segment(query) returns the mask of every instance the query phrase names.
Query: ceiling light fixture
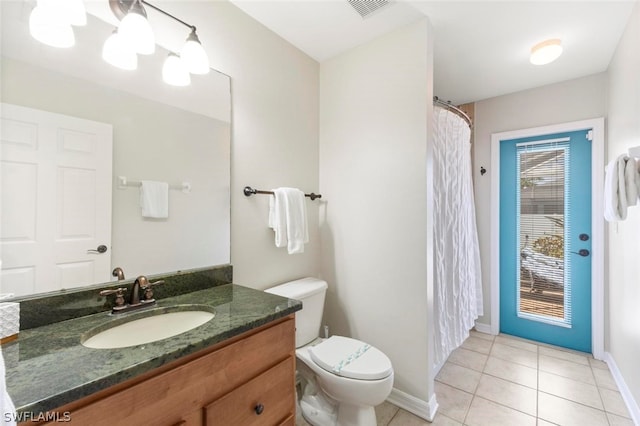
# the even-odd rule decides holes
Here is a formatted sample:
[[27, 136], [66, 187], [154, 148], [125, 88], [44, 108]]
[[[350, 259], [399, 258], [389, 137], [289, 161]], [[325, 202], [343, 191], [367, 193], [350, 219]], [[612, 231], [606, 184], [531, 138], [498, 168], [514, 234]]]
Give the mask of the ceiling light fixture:
[[560, 39], [549, 39], [535, 45], [531, 48], [530, 62], [535, 65], [544, 65], [552, 62], [558, 58], [562, 54], [563, 50]]

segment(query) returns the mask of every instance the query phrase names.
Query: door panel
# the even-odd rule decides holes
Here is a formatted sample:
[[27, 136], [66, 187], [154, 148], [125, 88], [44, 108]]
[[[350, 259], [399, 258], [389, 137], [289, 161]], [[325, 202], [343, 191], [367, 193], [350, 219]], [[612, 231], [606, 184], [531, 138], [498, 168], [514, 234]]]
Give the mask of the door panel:
[[0, 168], [2, 189], [0, 235], [0, 256], [2, 260], [0, 291], [20, 295], [57, 290], [108, 280], [110, 268], [110, 249], [105, 253], [87, 252], [101, 245], [111, 246], [111, 204], [112, 130], [110, 125], [8, 104], [2, 104], [2, 122]]
[[500, 141], [500, 326], [501, 332], [582, 351], [591, 352], [591, 229], [591, 143], [588, 130]]

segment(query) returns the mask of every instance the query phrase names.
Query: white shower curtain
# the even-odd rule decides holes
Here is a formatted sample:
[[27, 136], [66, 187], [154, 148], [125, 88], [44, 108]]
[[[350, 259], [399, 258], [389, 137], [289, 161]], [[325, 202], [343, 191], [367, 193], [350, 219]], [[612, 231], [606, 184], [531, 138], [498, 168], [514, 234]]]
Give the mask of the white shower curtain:
[[434, 107], [434, 130], [435, 135], [433, 143], [434, 163], [434, 251], [435, 283], [434, 287], [435, 349], [435, 366], [436, 372], [440, 369], [451, 352], [462, 344], [467, 337], [476, 320], [483, 312], [481, 271], [472, 179], [470, 129], [466, 122], [452, 111], [439, 107]]

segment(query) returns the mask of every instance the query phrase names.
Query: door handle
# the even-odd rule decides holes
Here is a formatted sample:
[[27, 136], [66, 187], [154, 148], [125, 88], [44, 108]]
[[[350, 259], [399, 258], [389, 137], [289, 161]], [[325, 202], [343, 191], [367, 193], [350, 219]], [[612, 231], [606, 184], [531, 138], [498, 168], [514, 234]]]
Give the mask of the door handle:
[[108, 250], [106, 245], [100, 245], [95, 249], [91, 249], [87, 250], [87, 253], [97, 253], [101, 254], [107, 252], [107, 250]]
[[577, 252], [573, 252], [571, 253], [577, 254], [583, 257], [586, 257], [590, 255], [590, 251], [586, 249], [581, 249]]

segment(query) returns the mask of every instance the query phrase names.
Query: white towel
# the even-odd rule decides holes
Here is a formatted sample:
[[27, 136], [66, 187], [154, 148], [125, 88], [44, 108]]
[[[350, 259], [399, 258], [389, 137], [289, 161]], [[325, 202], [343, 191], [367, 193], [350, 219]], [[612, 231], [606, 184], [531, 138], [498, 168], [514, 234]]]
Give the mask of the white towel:
[[639, 175], [637, 169], [637, 164], [635, 158], [627, 158], [625, 165], [625, 181], [626, 199], [628, 206], [636, 206], [638, 199], [638, 188], [637, 183], [639, 179]]
[[275, 231], [275, 244], [277, 248], [285, 247], [287, 243], [286, 213], [285, 209], [286, 204], [284, 191], [273, 188], [274, 196], [270, 197], [269, 212], [269, 227]]
[[309, 241], [306, 206], [304, 193], [298, 189], [294, 188], [278, 188], [273, 190], [274, 196], [270, 198], [269, 225], [275, 232], [275, 243], [276, 247], [284, 247], [286, 244], [289, 254], [304, 253], [304, 244]]
[[11, 399], [6, 390], [5, 371], [4, 359], [0, 348], [0, 414], [2, 417], [0, 420], [0, 425], [5, 426], [12, 426], [16, 425], [15, 418], [16, 418], [15, 409], [14, 405]]
[[638, 198], [640, 198], [640, 172], [639, 168], [640, 164], [639, 163], [634, 157], [630, 159], [634, 161], [632, 163], [635, 167], [635, 181], [637, 192]]
[[149, 218], [168, 218], [169, 210], [168, 194], [169, 186], [166, 182], [148, 181], [144, 180], [141, 182], [140, 193], [140, 204], [142, 211], [142, 216]]
[[627, 216], [627, 211], [628, 205], [625, 178], [625, 171], [626, 161], [628, 157], [624, 154], [619, 156], [617, 160], [618, 188], [618, 214], [621, 220], [625, 220]]
[[625, 173], [626, 155], [621, 155], [617, 158], [609, 162], [606, 167], [605, 176], [604, 201], [604, 216], [607, 221], [617, 221], [626, 219], [628, 205], [625, 181]]

